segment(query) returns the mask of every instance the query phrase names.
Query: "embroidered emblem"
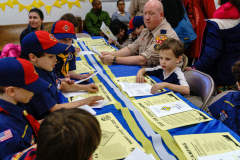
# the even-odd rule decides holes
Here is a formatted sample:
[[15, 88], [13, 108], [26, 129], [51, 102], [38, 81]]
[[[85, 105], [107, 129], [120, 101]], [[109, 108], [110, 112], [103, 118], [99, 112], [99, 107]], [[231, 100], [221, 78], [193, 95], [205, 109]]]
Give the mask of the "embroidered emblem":
[[67, 25], [66, 24], [63, 28], [64, 31], [68, 32], [70, 29], [71, 28]]
[[161, 44], [167, 39], [167, 36], [163, 35], [160, 35], [155, 38], [156, 42], [156, 43]]
[[158, 44], [155, 44], [154, 47], [154, 51], [159, 52], [160, 50], [160, 46], [162, 45]]
[[169, 111], [171, 108], [172, 107], [162, 107], [161, 110]]
[[50, 40], [57, 41], [55, 37], [51, 34], [49, 34], [49, 36]]
[[220, 114], [220, 118], [218, 119], [222, 122], [225, 121], [228, 117], [228, 116], [225, 111], [222, 111]]
[[67, 58], [68, 62], [69, 61], [73, 59], [73, 54], [71, 53], [70, 52]]
[[36, 140], [34, 136], [35, 135], [32, 135], [30, 143], [31, 146], [37, 143], [34, 141]]
[[12, 129], [7, 129], [9, 130], [6, 130], [0, 133], [0, 142], [3, 142], [13, 137], [11, 130]]

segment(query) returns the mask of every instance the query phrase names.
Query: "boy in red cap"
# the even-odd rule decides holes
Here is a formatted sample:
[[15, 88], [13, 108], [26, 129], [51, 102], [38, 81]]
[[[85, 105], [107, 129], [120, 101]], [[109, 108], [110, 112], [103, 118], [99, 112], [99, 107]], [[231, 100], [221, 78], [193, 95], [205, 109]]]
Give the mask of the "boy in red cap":
[[24, 105], [21, 103], [28, 103], [30, 99], [34, 96], [34, 93], [41, 93], [47, 90], [50, 84], [40, 78], [36, 72], [33, 65], [28, 61], [24, 59], [12, 57], [8, 57], [6, 58], [0, 59], [0, 109], [0, 159], [10, 159], [18, 152], [22, 151], [35, 144], [35, 140], [40, 126], [37, 120], [35, 119], [24, 110]]
[[69, 46], [69, 48], [62, 53], [57, 55], [57, 63], [55, 67], [55, 70], [58, 77], [66, 77], [69, 73], [70, 77], [70, 78], [77, 79], [82, 79], [86, 78], [90, 76], [90, 74], [84, 74], [82, 75], [74, 73], [73, 70], [76, 70], [76, 64], [75, 49], [72, 45], [73, 39], [77, 39], [75, 32], [74, 26], [71, 22], [64, 20], [60, 20], [56, 22], [53, 25], [51, 32], [59, 42], [65, 44]]
[[100, 96], [95, 96], [87, 98], [83, 100], [67, 103], [59, 104], [58, 95], [58, 89], [57, 85], [59, 85], [59, 89], [63, 91], [70, 91], [85, 90], [90, 92], [94, 92], [98, 91], [98, 87], [94, 84], [83, 85], [75, 84], [69, 84], [66, 82], [58, 80], [53, 72], [53, 68], [54, 68], [57, 60], [56, 55], [63, 53], [69, 46], [58, 42], [54, 36], [45, 31], [37, 31], [28, 34], [23, 40], [21, 45], [22, 51], [22, 55], [31, 62], [34, 66], [39, 76], [51, 84], [48, 90], [43, 93], [35, 95], [26, 106], [27, 111], [37, 119], [43, 119], [48, 112], [52, 112], [59, 109], [64, 108], [75, 108], [86, 104], [90, 105], [90, 104], [95, 102], [104, 98]]

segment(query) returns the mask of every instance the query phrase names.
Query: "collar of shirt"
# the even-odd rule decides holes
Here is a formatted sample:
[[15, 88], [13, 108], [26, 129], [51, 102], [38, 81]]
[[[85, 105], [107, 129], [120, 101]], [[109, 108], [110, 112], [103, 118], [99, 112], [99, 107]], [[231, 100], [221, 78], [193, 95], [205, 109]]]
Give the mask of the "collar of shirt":
[[164, 29], [163, 28], [163, 27], [166, 23], [167, 22], [165, 18], [163, 18], [162, 22], [154, 29], [151, 31], [150, 29], [149, 32], [151, 32], [153, 34], [154, 38], [160, 35], [160, 28]]
[[176, 67], [169, 75], [165, 77], [165, 71], [163, 69], [163, 75], [165, 81], [169, 76], [171, 76], [172, 73], [176, 71], [179, 67]]
[[23, 104], [19, 103], [16, 105], [12, 103], [6, 101], [2, 99], [0, 99], [0, 104], [1, 108], [8, 112], [10, 115], [15, 117], [20, 120], [23, 120], [23, 113], [24, 109], [22, 108], [24, 108]]
[[125, 14], [126, 13], [125, 9], [123, 13], [119, 11], [118, 10], [118, 14]]

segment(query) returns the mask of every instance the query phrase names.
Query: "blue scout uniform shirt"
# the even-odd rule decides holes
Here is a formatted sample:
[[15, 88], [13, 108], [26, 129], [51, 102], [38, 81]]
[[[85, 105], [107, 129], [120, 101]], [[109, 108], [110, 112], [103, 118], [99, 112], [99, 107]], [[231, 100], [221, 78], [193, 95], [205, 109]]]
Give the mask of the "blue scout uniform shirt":
[[208, 107], [213, 117], [219, 120], [228, 127], [240, 136], [240, 93], [239, 91], [237, 92], [231, 92], [224, 96], [220, 99]]
[[187, 82], [183, 73], [179, 67], [176, 67], [166, 78], [165, 75], [164, 71], [161, 66], [156, 66], [158, 67], [151, 68], [147, 68], [145, 69], [145, 73], [148, 75], [152, 75], [159, 78], [162, 82], [166, 82], [170, 83], [184, 86], [188, 86], [189, 87], [188, 83]]
[[[32, 145], [35, 144], [35, 135], [30, 123], [29, 124], [27, 120], [23, 113], [24, 109], [24, 105], [19, 103], [18, 105], [13, 104], [4, 100], [0, 99], [0, 107], [9, 113], [10, 114], [8, 114], [4, 112], [0, 112], [0, 159], [2, 160], [7, 159], [11, 159], [13, 155], [17, 153], [26, 149]], [[10, 132], [3, 134], [5, 133], [3, 132], [8, 130]]]
[[56, 74], [58, 78], [62, 78], [65, 77], [63, 73], [61, 71], [63, 66], [67, 67], [66, 66], [68, 62], [69, 66], [68, 72], [69, 71], [76, 70], [76, 63], [75, 48], [72, 46], [70, 46], [67, 51], [66, 51], [61, 54], [63, 57], [63, 55], [67, 57], [66, 58], [65, 64], [63, 58], [59, 57], [61, 55], [59, 55], [55, 56], [57, 57], [57, 64], [55, 66], [54, 71]]
[[39, 94], [35, 93], [33, 97], [29, 102], [30, 103], [25, 104], [27, 112], [32, 115], [35, 119], [39, 120], [44, 118], [49, 112], [49, 110], [59, 102], [57, 91], [57, 80], [55, 75], [52, 70], [52, 72], [51, 72], [41, 69], [35, 66], [35, 69], [39, 76], [41, 78], [48, 82], [49, 82], [49, 88], [45, 91]]

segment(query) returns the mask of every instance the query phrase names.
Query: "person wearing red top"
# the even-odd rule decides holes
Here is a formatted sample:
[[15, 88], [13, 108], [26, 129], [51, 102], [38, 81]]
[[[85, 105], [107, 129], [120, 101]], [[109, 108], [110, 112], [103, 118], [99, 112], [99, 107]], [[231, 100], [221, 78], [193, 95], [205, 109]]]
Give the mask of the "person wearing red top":
[[[191, 43], [187, 50], [185, 50], [185, 54], [188, 56], [189, 60], [190, 64], [191, 63], [193, 59], [198, 57], [200, 50], [201, 42], [204, 29], [206, 24], [204, 21], [205, 19], [209, 18], [213, 18], [213, 15], [216, 9], [215, 5], [214, 0], [182, 0], [184, 6], [187, 12], [187, 14], [195, 32], [197, 36], [197, 38], [193, 41]], [[188, 65], [191, 66], [191, 64]]]

